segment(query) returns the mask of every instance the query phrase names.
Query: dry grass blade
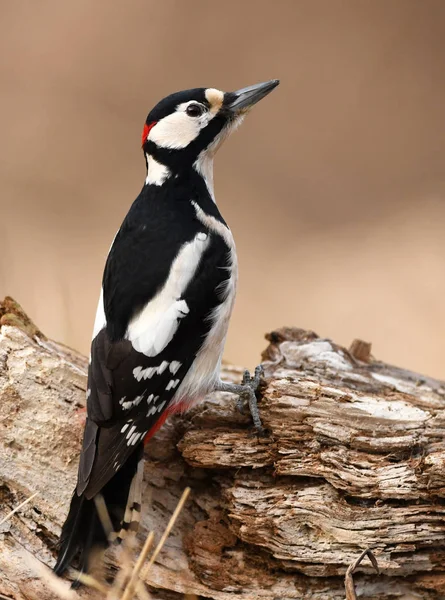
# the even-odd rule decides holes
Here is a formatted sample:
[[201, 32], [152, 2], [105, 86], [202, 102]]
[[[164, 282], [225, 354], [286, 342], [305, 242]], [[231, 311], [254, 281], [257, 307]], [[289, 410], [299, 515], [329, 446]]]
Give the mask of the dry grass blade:
[[346, 600], [358, 600], [356, 593], [353, 579], [353, 575], [358, 566], [360, 565], [366, 555], [368, 557], [371, 563], [377, 574], [379, 574], [379, 570], [377, 561], [374, 555], [370, 549], [365, 549], [360, 555], [353, 563], [351, 563], [346, 572], [345, 578], [345, 582]]
[[103, 495], [99, 493], [94, 498], [95, 506], [101, 523], [109, 541], [112, 541], [113, 536], [115, 532], [109, 514]]
[[47, 586], [51, 591], [58, 595], [61, 600], [80, 600], [80, 598], [76, 592], [70, 588], [70, 584], [56, 576], [52, 571], [33, 556], [29, 554], [26, 559], [30, 566]]
[[146, 539], [142, 550], [137, 560], [130, 578], [121, 600], [129, 600], [133, 597], [134, 591], [139, 580], [139, 574], [142, 567], [145, 561], [153, 543], [154, 537], [154, 533], [150, 532]]
[[37, 491], [11, 511], [0, 521], [0, 526], [6, 522], [9, 519], [24, 506], [30, 502], [35, 496], [39, 494], [39, 491]]
[[101, 592], [107, 594], [109, 590], [109, 587], [99, 581], [92, 576], [86, 573], [82, 573], [77, 571], [74, 571], [75, 576], [77, 581], [81, 583], [86, 586]]
[[107, 597], [107, 600], [118, 600], [121, 595], [133, 569], [131, 554], [133, 550], [133, 545], [135, 542], [135, 538], [131, 536], [125, 539], [120, 547], [119, 560], [119, 568]]
[[174, 525], [191, 491], [189, 487], [186, 487], [182, 495], [174, 512], [173, 513], [167, 526], [147, 565], [144, 568], [141, 573], [141, 579], [144, 580], [160, 552]]
[[140, 579], [137, 582], [136, 593], [137, 597], [141, 600], [152, 600], [152, 596], [147, 592], [143, 583]]

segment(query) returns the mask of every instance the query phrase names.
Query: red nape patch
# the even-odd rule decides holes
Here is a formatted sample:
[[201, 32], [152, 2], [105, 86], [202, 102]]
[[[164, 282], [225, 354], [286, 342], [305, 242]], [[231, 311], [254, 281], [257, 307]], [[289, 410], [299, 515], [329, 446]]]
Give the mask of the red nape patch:
[[152, 127], [158, 122], [154, 121], [148, 124], [146, 123], [144, 126], [142, 134], [142, 147], [146, 141], [150, 131], [152, 128]]

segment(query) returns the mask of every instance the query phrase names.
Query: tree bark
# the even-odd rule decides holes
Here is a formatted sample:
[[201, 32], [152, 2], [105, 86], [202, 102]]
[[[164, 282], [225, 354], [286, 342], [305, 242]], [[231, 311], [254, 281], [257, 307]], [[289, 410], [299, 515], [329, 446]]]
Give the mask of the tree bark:
[[[353, 575], [357, 598], [438, 600], [445, 597], [445, 383], [382, 363], [371, 357], [369, 345], [357, 341], [347, 350], [308, 331], [287, 328], [268, 334], [269, 345], [262, 356], [265, 375], [260, 392], [260, 414], [267, 433], [263, 438], [255, 435], [249, 416], [238, 413], [234, 395], [215, 392], [193, 411], [166, 424], [146, 449], [145, 488], [140, 540], [152, 529], [159, 539], [186, 484], [193, 492], [146, 581], [154, 598], [169, 599], [188, 594], [219, 600], [268, 600], [298, 598], [309, 600], [343, 600], [346, 594], [344, 580], [347, 569], [365, 549], [372, 549], [381, 573], [377, 574], [366, 557]], [[87, 360], [75, 351], [46, 339], [13, 301], [7, 298], [0, 308], [0, 520], [14, 507], [38, 490], [38, 496], [0, 526], [0, 598], [44, 600], [54, 597], [27, 559], [31, 555], [51, 567], [54, 563], [54, 549], [75, 483], [83, 417], [79, 410], [85, 403]], [[224, 367], [225, 379], [240, 380], [242, 372], [238, 367]], [[78, 595], [87, 598], [98, 594], [84, 588]]]

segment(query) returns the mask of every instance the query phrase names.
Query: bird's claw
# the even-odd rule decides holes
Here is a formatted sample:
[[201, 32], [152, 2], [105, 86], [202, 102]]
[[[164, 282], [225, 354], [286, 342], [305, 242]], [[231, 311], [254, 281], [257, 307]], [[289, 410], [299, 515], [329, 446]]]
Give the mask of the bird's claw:
[[255, 369], [254, 375], [255, 376], [251, 377], [249, 370], [245, 370], [243, 374], [242, 385], [245, 386], [249, 386], [255, 393], [260, 385], [261, 376], [263, 375], [264, 371], [263, 367], [259, 364]]
[[242, 382], [242, 389], [239, 394], [237, 405], [238, 410], [243, 413], [245, 412], [245, 404], [247, 404], [254, 424], [259, 434], [264, 434], [264, 430], [259, 413], [255, 392], [256, 392], [260, 384], [261, 377], [264, 371], [261, 365], [260, 365], [255, 368], [254, 376], [252, 378], [248, 370], [244, 371]]

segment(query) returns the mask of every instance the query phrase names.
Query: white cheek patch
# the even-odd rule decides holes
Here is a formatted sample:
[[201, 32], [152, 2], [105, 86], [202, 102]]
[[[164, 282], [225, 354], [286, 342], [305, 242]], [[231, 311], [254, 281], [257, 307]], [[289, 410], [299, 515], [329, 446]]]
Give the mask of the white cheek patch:
[[199, 134], [201, 130], [201, 123], [199, 118], [194, 118], [190, 117], [182, 110], [178, 111], [165, 117], [158, 122], [151, 130], [149, 136], [149, 140], [155, 143], [158, 147], [174, 149], [179, 149], [187, 147]]
[[174, 149], [179, 149], [187, 147], [191, 142], [197, 138], [201, 130], [206, 127], [219, 111], [222, 105], [224, 97], [224, 93], [216, 89], [210, 88], [205, 91], [206, 98], [210, 106], [209, 110], [206, 110], [200, 117], [191, 117], [185, 112], [188, 106], [196, 101], [192, 101], [181, 103], [177, 108], [175, 112], [158, 121], [151, 129], [148, 136], [149, 140], [155, 143], [158, 147]]

